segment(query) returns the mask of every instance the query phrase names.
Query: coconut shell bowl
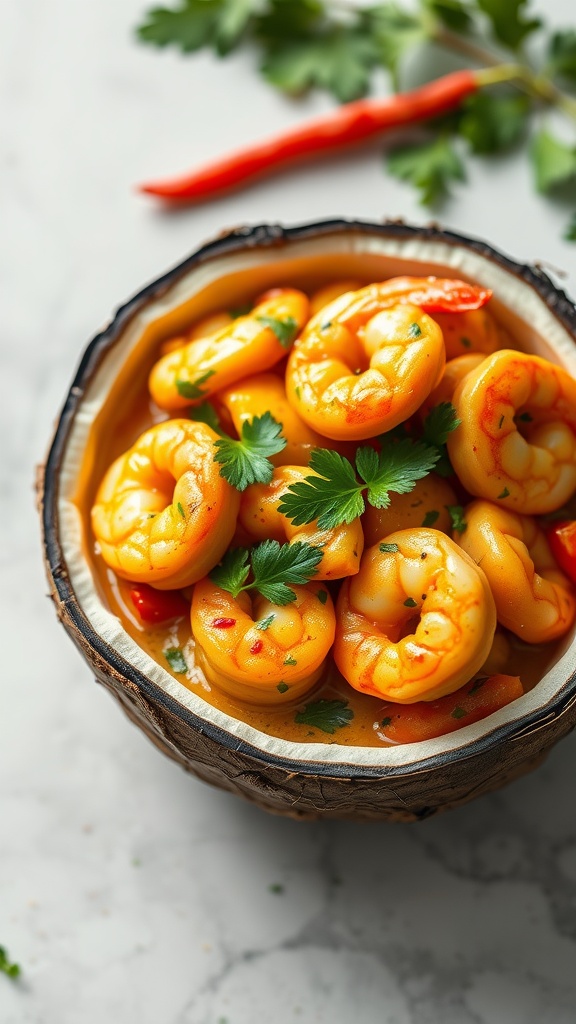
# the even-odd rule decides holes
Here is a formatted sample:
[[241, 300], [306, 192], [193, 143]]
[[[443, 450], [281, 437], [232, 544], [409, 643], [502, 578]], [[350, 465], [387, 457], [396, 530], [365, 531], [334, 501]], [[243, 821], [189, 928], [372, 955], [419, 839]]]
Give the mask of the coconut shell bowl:
[[[309, 693], [278, 706], [246, 705], [221, 693], [196, 664], [193, 671], [163, 656], [184, 644], [176, 620], [154, 644], [144, 642], [142, 626], [123, 584], [102, 561], [89, 522], [99, 484], [111, 463], [154, 423], [167, 417], [150, 402], [146, 382], [163, 346], [218, 310], [240, 309], [272, 288], [292, 287], [310, 294], [333, 281], [352, 279], [363, 285], [402, 276], [452, 278], [491, 290], [490, 310], [510, 347], [545, 358], [576, 377], [576, 307], [538, 267], [517, 264], [485, 243], [431, 227], [414, 228], [401, 223], [372, 223], [335, 220], [289, 228], [271, 225], [236, 229], [207, 244], [128, 301], [86, 349], [65, 402], [39, 485], [46, 567], [57, 615], [99, 682], [108, 689], [130, 719], [168, 756], [199, 778], [248, 799], [269, 811], [303, 819], [326, 818], [402, 821], [422, 819], [493, 790], [536, 766], [576, 722], [576, 643], [573, 627], [552, 644], [518, 644], [511, 670], [522, 678], [523, 692], [508, 704], [467, 725], [465, 712], [449, 733], [406, 742], [388, 740], [379, 697], [353, 691], [332, 666]], [[354, 727], [348, 712], [325, 730], [305, 710], [315, 699], [332, 700], [331, 709], [356, 708]], [[180, 408], [175, 415], [187, 418], [190, 410]], [[460, 491], [457, 500], [463, 504], [471, 499]], [[190, 586], [179, 599], [190, 600]]]

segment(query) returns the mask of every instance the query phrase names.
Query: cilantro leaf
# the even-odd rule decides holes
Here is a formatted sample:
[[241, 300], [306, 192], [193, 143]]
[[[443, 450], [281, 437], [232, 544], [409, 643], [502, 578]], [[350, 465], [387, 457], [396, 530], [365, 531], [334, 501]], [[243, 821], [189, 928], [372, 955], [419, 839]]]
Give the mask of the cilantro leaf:
[[171, 647], [164, 651], [165, 656], [172, 671], [178, 674], [185, 674], [188, 670], [188, 666], [182, 649], [178, 647]]
[[255, 25], [255, 31], [257, 36], [270, 46], [290, 40], [305, 39], [321, 24], [324, 13], [324, 4], [319, 0], [269, 0], [267, 6], [257, 14]]
[[352, 523], [364, 510], [364, 501], [362, 497], [362, 489], [357, 480], [351, 463], [337, 452], [327, 449], [314, 449], [310, 458], [309, 467], [318, 476], [310, 476], [291, 485], [283, 496], [277, 509], [297, 526], [317, 520], [320, 529], [331, 528], [342, 523]]
[[548, 66], [552, 74], [565, 79], [573, 83], [576, 82], [576, 30], [568, 29], [563, 31], [555, 32], [550, 39], [548, 54]]
[[282, 319], [265, 316], [258, 316], [256, 319], [265, 326], [271, 329], [284, 349], [289, 349], [298, 332], [298, 325], [295, 319], [291, 316], [287, 316]]
[[459, 0], [425, 0], [424, 6], [432, 11], [445, 26], [455, 32], [464, 34], [472, 29], [474, 23], [472, 15], [472, 8]]
[[386, 161], [388, 170], [394, 177], [412, 184], [420, 191], [420, 201], [422, 205], [431, 206], [435, 205], [449, 193], [449, 186], [452, 181], [465, 181], [466, 177], [463, 163], [449, 139], [442, 137], [438, 137], [426, 142], [396, 148], [389, 153]]
[[178, 46], [184, 53], [196, 51], [206, 46], [211, 46], [221, 55], [227, 54], [238, 45], [253, 12], [253, 0], [182, 0], [180, 6], [174, 9], [159, 7], [150, 10], [145, 21], [137, 28], [137, 35], [144, 42], [161, 47], [172, 45]]
[[0, 972], [5, 974], [12, 979], [18, 978], [21, 973], [20, 965], [10, 961], [6, 948], [0, 945]]
[[276, 421], [269, 411], [260, 416], [243, 422], [239, 441], [225, 437], [215, 442], [216, 453], [213, 460], [221, 465], [220, 474], [239, 491], [243, 491], [250, 485], [256, 483], [269, 483], [273, 474], [273, 467], [268, 458], [283, 450], [287, 442], [281, 433], [283, 425]]
[[371, 32], [378, 47], [380, 61], [391, 73], [395, 89], [399, 88], [399, 67], [404, 54], [427, 38], [427, 33], [421, 16], [405, 10], [393, 2], [388, 2], [363, 11], [364, 21]]
[[458, 506], [445, 506], [450, 515], [452, 527], [454, 531], [462, 534], [467, 530], [467, 524], [464, 515], [464, 507], [456, 505]]
[[459, 426], [461, 421], [458, 419], [455, 408], [451, 402], [442, 402], [431, 410], [426, 417], [423, 424], [423, 440], [426, 444], [440, 448], [446, 444], [449, 434]]
[[465, 103], [458, 127], [459, 134], [466, 138], [473, 152], [482, 155], [494, 154], [511, 148], [525, 135], [531, 107], [530, 100], [523, 94], [495, 95], [486, 91], [469, 96]]
[[311, 37], [279, 45], [270, 49], [261, 67], [264, 77], [273, 84], [289, 94], [295, 95], [303, 93], [312, 86], [318, 86], [327, 90], [342, 102], [347, 102], [365, 95], [369, 88], [370, 72], [378, 60], [378, 50], [369, 33], [360, 28], [349, 27], [344, 25], [335, 25]]
[[541, 27], [542, 21], [538, 18], [531, 18], [527, 20], [524, 16], [527, 0], [476, 0], [477, 6], [489, 19], [494, 38], [508, 48], [514, 51], [520, 49], [526, 37]]
[[217, 434], [222, 434], [219, 418], [214, 408], [210, 402], [206, 401], [192, 407], [189, 414], [191, 419], [198, 422], [202, 422], [211, 427]]
[[190, 400], [195, 400], [201, 398], [205, 393], [202, 387], [215, 373], [215, 371], [210, 369], [203, 373], [193, 382], [186, 380], [176, 379], [175, 384], [177, 391], [180, 396]]
[[359, 448], [356, 455], [356, 466], [359, 474], [368, 487], [367, 497], [370, 504], [378, 508], [386, 508], [391, 503], [389, 492], [408, 493], [414, 488], [416, 481], [425, 477], [439, 459], [438, 452], [424, 444], [406, 439], [382, 447], [379, 455], [370, 447]]
[[[295, 600], [296, 596], [287, 584], [304, 585], [317, 571], [317, 567], [323, 556], [322, 549], [300, 542], [280, 545], [277, 541], [267, 540], [249, 550], [240, 548], [228, 551], [219, 565], [210, 572], [210, 578], [216, 585], [237, 597], [240, 592], [253, 589], [257, 590], [268, 600], [277, 605], [285, 605]], [[267, 629], [273, 617], [269, 617], [256, 623], [257, 628]], [[251, 568], [253, 580], [246, 583]]]
[[536, 178], [536, 186], [539, 192], [546, 193], [573, 180], [576, 176], [576, 147], [570, 146], [553, 137], [547, 130], [542, 130], [535, 136], [531, 149], [531, 156]]
[[572, 218], [568, 225], [564, 234], [564, 239], [568, 241], [576, 241], [576, 212], [572, 217]]
[[288, 604], [296, 598], [294, 593], [286, 584], [304, 585], [317, 571], [317, 567], [323, 556], [322, 550], [305, 543], [280, 544], [276, 541], [266, 540], [252, 549], [251, 560], [254, 579], [252, 586], [271, 602], [280, 605]]
[[[213, 568], [209, 575], [211, 580], [219, 587], [228, 591], [236, 598], [243, 589], [249, 574], [250, 568], [248, 563], [249, 551], [243, 548], [235, 548], [227, 551], [219, 564]], [[267, 626], [262, 626], [261, 628], [267, 628]]]
[[297, 712], [294, 719], [297, 724], [304, 724], [318, 729], [329, 734], [334, 734], [337, 729], [349, 725], [354, 716], [353, 710], [348, 707], [348, 701], [322, 699], [307, 704], [303, 711]]

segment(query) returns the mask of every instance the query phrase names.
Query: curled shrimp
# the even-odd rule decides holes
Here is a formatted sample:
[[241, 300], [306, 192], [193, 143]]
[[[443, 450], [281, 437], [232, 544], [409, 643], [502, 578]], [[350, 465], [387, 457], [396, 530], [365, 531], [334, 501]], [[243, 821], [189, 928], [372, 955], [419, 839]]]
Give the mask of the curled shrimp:
[[542, 643], [553, 640], [565, 634], [573, 624], [576, 617], [576, 596], [570, 582], [559, 569], [552, 555], [544, 533], [531, 517], [516, 514], [486, 501], [476, 501], [467, 506], [465, 514], [466, 530], [456, 538], [459, 544], [485, 572], [495, 600], [498, 619], [502, 625], [529, 643]]
[[308, 298], [296, 289], [277, 289], [273, 295], [266, 297], [248, 314], [237, 318], [211, 336], [193, 340], [163, 356], [153, 367], [149, 379], [149, 388], [153, 399], [160, 408], [172, 410], [192, 405], [249, 374], [271, 368], [285, 356], [288, 348], [307, 320], [309, 309]]
[[313, 471], [296, 466], [284, 466], [274, 470], [271, 483], [251, 485], [241, 496], [238, 525], [245, 533], [251, 544], [267, 539], [283, 542], [304, 542], [323, 549], [323, 556], [315, 575], [315, 579], [337, 579], [357, 573], [364, 545], [363, 533], [359, 518], [348, 524], [344, 523], [331, 529], [320, 529], [315, 521], [306, 525], [296, 526], [278, 511], [278, 505], [291, 484], [302, 481], [316, 475]]
[[194, 587], [191, 614], [192, 631], [196, 642], [196, 659], [208, 679], [235, 699], [258, 704], [278, 704], [299, 698], [312, 687], [317, 680], [333, 641], [335, 629], [335, 612], [330, 596], [320, 582], [312, 581], [304, 586], [293, 586], [297, 600], [285, 606], [275, 605], [257, 593], [253, 598], [245, 592], [235, 598], [206, 577]]
[[456, 690], [467, 682], [482, 665], [489, 654], [496, 625], [495, 605], [486, 577], [469, 556], [444, 534], [431, 529], [399, 530], [365, 551], [359, 574], [342, 585], [337, 604], [337, 623], [334, 657], [340, 672], [355, 689], [402, 704], [433, 700]]
[[234, 533], [240, 496], [221, 476], [213, 458], [217, 436], [211, 428], [202, 423], [178, 419], [161, 422], [146, 431], [127, 452], [118, 458], [108, 470], [98, 490], [92, 512], [92, 527], [104, 560], [119, 576], [138, 583], [148, 583], [159, 589], [172, 589], [186, 587], [204, 576], [220, 560]]
[[[339, 313], [337, 304], [369, 290], [365, 289], [342, 297], [324, 310], [311, 323], [291, 352], [287, 365], [286, 384], [288, 397], [301, 418], [321, 434], [336, 440], [360, 440], [387, 431], [413, 414], [437, 382], [444, 366], [444, 346], [441, 332], [434, 320], [416, 306], [405, 304], [373, 311], [370, 303], [366, 317], [350, 317], [346, 306]], [[359, 322], [355, 332], [350, 324]]]
[[462, 484], [474, 496], [494, 501], [505, 500], [506, 506], [526, 514], [542, 514], [556, 510], [568, 500], [576, 488], [576, 381], [562, 368], [539, 357], [511, 350], [500, 350], [484, 360], [477, 369], [469, 373], [456, 389], [453, 401], [461, 425], [448, 437], [448, 449], [451, 461]]
[[168, 339], [161, 345], [160, 350], [161, 356], [183, 347], [191, 341], [211, 336], [229, 325], [233, 320], [232, 314], [224, 310], [219, 311], [208, 315], [196, 322], [186, 335], [176, 336]]
[[351, 292], [358, 291], [362, 286], [360, 282], [354, 279], [342, 279], [344, 280], [335, 281], [323, 286], [311, 294], [310, 301], [310, 309], [311, 315], [314, 315], [322, 310], [326, 306], [342, 295]]
[[431, 527], [445, 533], [451, 533], [452, 523], [448, 508], [457, 504], [456, 494], [448, 482], [434, 473], [429, 473], [426, 477], [417, 481], [412, 491], [405, 494], [390, 493], [390, 503], [387, 508], [377, 508], [368, 504], [361, 518], [365, 544], [371, 546], [386, 537], [389, 533], [408, 528]]
[[446, 358], [449, 360], [471, 352], [490, 354], [502, 347], [503, 341], [499, 327], [486, 307], [459, 313], [440, 313], [433, 315], [443, 333], [446, 350]]
[[239, 436], [244, 422], [271, 410], [275, 419], [282, 424], [282, 433], [287, 442], [286, 447], [270, 459], [274, 465], [307, 465], [313, 447], [326, 447], [326, 440], [309, 427], [298, 415], [287, 400], [284, 382], [275, 373], [264, 373], [245, 378], [220, 392], [218, 396], [218, 407], [223, 406], [228, 413]]

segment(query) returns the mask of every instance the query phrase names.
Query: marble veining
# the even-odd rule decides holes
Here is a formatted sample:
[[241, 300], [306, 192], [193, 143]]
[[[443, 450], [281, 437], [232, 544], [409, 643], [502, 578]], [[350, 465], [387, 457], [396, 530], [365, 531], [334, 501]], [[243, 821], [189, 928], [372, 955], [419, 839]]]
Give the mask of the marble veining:
[[[23, 968], [17, 983], [0, 974], [0, 1024], [257, 1024], [375, 1024], [573, 1024], [576, 1004], [576, 816], [574, 808], [575, 736], [564, 741], [537, 772], [456, 812], [412, 826], [299, 823], [276, 818], [190, 778], [159, 754], [97, 686], [56, 619], [43, 574], [33, 491], [34, 467], [44, 456], [53, 423], [84, 344], [122, 300], [224, 226], [267, 220], [293, 222], [333, 215], [426, 219], [407, 188], [382, 176], [379, 146], [265, 181], [247, 191], [177, 215], [162, 214], [130, 191], [135, 180], [185, 167], [328, 105], [319, 97], [302, 106], [277, 97], [255, 78], [248, 53], [222, 64], [205, 55], [189, 60], [135, 46], [130, 36], [145, 0], [99, 0], [99, 4], [5, 0], [0, 45], [0, 100], [4, 116], [0, 146], [1, 432], [0, 544], [2, 653], [0, 733], [0, 942]], [[519, 259], [540, 259], [570, 272], [565, 285], [576, 295], [575, 249], [560, 239], [565, 213], [534, 196], [523, 161], [471, 164], [471, 180], [442, 214], [446, 225], [490, 240]], [[559, 26], [574, 21], [569, 0], [550, 0], [546, 15]]]

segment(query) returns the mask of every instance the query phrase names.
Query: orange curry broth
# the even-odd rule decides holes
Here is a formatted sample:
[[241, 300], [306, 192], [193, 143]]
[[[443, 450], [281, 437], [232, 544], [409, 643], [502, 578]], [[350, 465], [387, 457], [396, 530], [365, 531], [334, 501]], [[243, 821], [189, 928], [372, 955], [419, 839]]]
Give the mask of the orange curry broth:
[[[93, 538], [88, 554], [93, 566], [95, 580], [104, 601], [139, 647], [181, 683], [217, 709], [265, 733], [290, 741], [332, 743], [348, 746], [382, 747], [390, 745], [379, 727], [384, 700], [358, 692], [342, 677], [329, 656], [321, 679], [300, 702], [283, 704], [279, 707], [263, 707], [237, 702], [208, 682], [195, 664], [193, 639], [189, 619], [154, 627], [141, 625], [130, 597], [130, 583], [119, 578], [94, 551]], [[113, 460], [128, 449], [149, 426], [170, 416], [156, 408], [148, 393], [147, 378], [153, 359], [135, 367], [128, 387], [120, 391], [114, 386], [118, 403], [112, 402], [113, 414], [108, 403], [95, 424], [84, 468], [84, 486], [78, 500], [87, 525], [87, 536], [92, 537], [89, 524], [91, 503], [100, 480]], [[553, 663], [559, 648], [558, 643], [528, 646], [507, 631], [503, 631], [509, 643], [509, 655], [505, 664], [498, 667], [499, 672], [519, 676], [525, 691], [533, 687]], [[295, 714], [306, 704], [321, 699], [346, 701], [353, 714], [351, 721], [332, 735], [308, 725], [295, 723]], [[186, 675], [173, 672], [163, 653], [170, 647], [184, 648], [189, 669]], [[302, 281], [286, 281], [284, 285], [303, 288], [308, 293], [327, 282], [324, 276], [305, 287]], [[220, 294], [219, 301], [202, 311], [202, 316], [226, 307]], [[164, 331], [158, 342], [185, 329], [181, 321], [170, 331]], [[379, 278], [355, 273], [354, 277], [366, 283]], [[229, 306], [242, 305], [243, 297], [235, 294]], [[329, 274], [328, 281], [353, 275], [341, 273]], [[258, 290], [243, 294], [251, 301]], [[188, 323], [189, 329], [200, 316]], [[88, 473], [91, 479], [90, 487], [86, 483]], [[187, 415], [186, 409], [176, 415]]]

